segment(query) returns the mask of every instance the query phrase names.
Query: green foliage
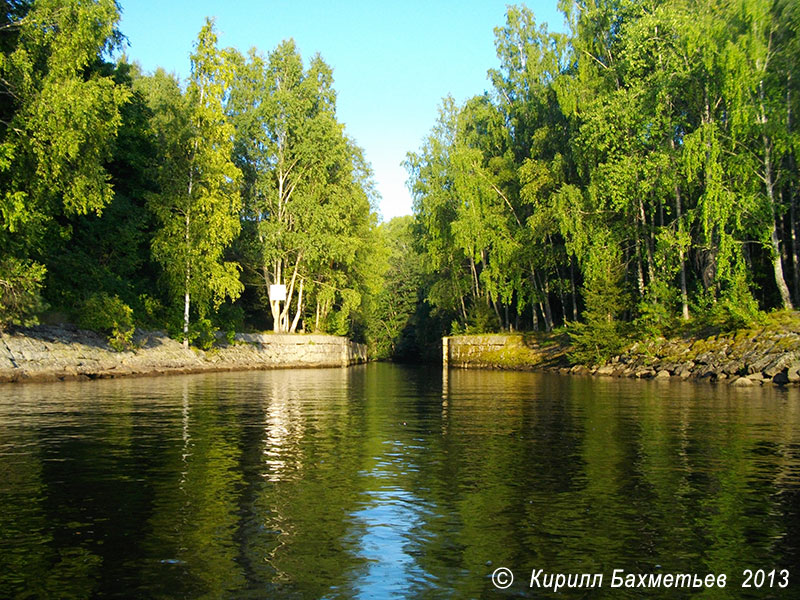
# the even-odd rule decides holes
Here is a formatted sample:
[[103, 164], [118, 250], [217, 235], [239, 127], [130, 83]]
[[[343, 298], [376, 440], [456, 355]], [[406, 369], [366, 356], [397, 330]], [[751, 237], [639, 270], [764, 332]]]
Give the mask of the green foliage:
[[326, 316], [324, 330], [335, 335], [339, 335], [343, 336], [349, 334], [350, 325], [349, 318], [352, 311], [360, 304], [361, 300], [360, 296], [354, 289], [339, 290], [338, 295], [341, 299], [341, 303]]
[[498, 332], [501, 328], [501, 324], [499, 319], [492, 309], [487, 304], [478, 302], [472, 306], [468, 313], [467, 323], [463, 333], [471, 334], [494, 333]]
[[2, 55], [0, 67], [4, 93], [15, 99], [13, 114], [5, 115], [0, 133], [0, 206], [0, 233], [18, 244], [35, 244], [46, 231], [46, 226], [54, 216], [100, 212], [111, 200], [112, 190], [104, 164], [110, 155], [113, 141], [121, 122], [120, 108], [129, 99], [129, 91], [93, 67], [102, 55], [116, 46], [120, 40], [116, 27], [119, 14], [115, 0], [99, 0], [92, 2], [40, 0], [13, 25], [18, 31], [15, 48]]
[[384, 265], [376, 267], [383, 271], [380, 287], [377, 293], [369, 327], [369, 335], [372, 355], [379, 359], [385, 359], [397, 355], [405, 330], [409, 328], [417, 307], [419, 290], [423, 283], [423, 269], [420, 257], [413, 244], [413, 217], [408, 216], [395, 218], [379, 227], [378, 232], [381, 236], [385, 253], [383, 257]]
[[567, 331], [571, 339], [572, 347], [569, 357], [575, 364], [594, 365], [599, 365], [604, 363], [613, 356], [623, 351], [628, 342], [619, 322], [596, 319], [590, 320], [584, 322], [575, 322], [568, 325]]
[[[459, 108], [450, 97], [444, 99], [436, 125], [418, 153], [409, 153], [406, 163], [414, 202], [420, 246], [428, 272], [434, 279], [426, 298], [437, 310], [457, 317], [461, 326], [510, 329], [522, 318], [527, 306], [531, 308], [534, 328], [540, 312], [549, 331], [555, 324], [551, 296], [564, 288], [559, 282], [572, 267], [574, 250], [568, 250], [559, 228], [559, 214], [552, 200], [570, 162], [565, 157], [569, 125], [560, 109], [552, 85], [561, 70], [566, 50], [566, 38], [536, 24], [532, 12], [524, 7], [509, 7], [506, 25], [494, 31], [501, 68], [490, 72], [495, 93], [472, 98]], [[469, 319], [479, 318], [487, 301], [491, 312], [500, 316], [500, 325], [484, 322], [469, 325]]]
[[[149, 125], [150, 112], [144, 99], [137, 89], [142, 76], [135, 67], [121, 61], [116, 66], [104, 65], [97, 67], [131, 92], [130, 101], [121, 108], [122, 122], [117, 135], [110, 161], [106, 166], [114, 192], [113, 198], [100, 215], [93, 213], [59, 218], [63, 230], [69, 229], [69, 237], [52, 235], [39, 255], [48, 268], [46, 299], [56, 311], [66, 311], [92, 293], [103, 291], [118, 296], [135, 311], [137, 322], [148, 319], [138, 298], [142, 294], [161, 300], [167, 295], [158, 288], [159, 269], [152, 262], [150, 248], [155, 219], [146, 206], [146, 196], [157, 189], [153, 176], [156, 169], [157, 145]], [[164, 328], [163, 321], [151, 327]]]
[[163, 330], [168, 329], [169, 323], [168, 310], [160, 300], [147, 294], [141, 294], [137, 300], [137, 305], [138, 309], [135, 314], [137, 325], [143, 328]]
[[228, 302], [221, 305], [214, 316], [214, 321], [218, 329], [224, 333], [227, 343], [232, 345], [236, 333], [242, 331], [244, 328], [245, 313], [242, 307]]
[[583, 315], [584, 323], [571, 323], [568, 332], [571, 338], [573, 350], [570, 357], [573, 361], [584, 364], [601, 364], [613, 355], [621, 352], [626, 343], [627, 328], [620, 318], [627, 307], [629, 299], [623, 283], [623, 271], [618, 252], [607, 246], [595, 251], [584, 293], [586, 308]]
[[433, 129], [418, 152], [409, 154], [406, 163], [414, 203], [417, 243], [430, 280], [424, 287], [427, 301], [452, 324], [453, 333], [475, 328], [470, 316], [488, 297], [491, 313], [502, 315], [502, 327], [538, 328], [542, 317], [547, 329], [575, 317], [583, 305], [583, 323], [571, 326], [577, 353], [585, 361], [599, 362], [623, 346], [627, 334], [654, 338], [686, 326], [690, 318], [724, 328], [744, 326], [758, 316], [758, 306], [788, 306], [800, 300], [800, 256], [795, 243], [798, 221], [797, 135], [790, 118], [798, 111], [796, 55], [798, 46], [797, 12], [791, 2], [562, 3], [570, 30], [567, 35], [549, 34], [526, 7], [509, 6], [505, 25], [494, 30], [499, 68], [489, 71], [494, 93], [472, 98], [460, 107], [446, 97]]
[[19, 325], [28, 326], [36, 323], [36, 315], [44, 309], [44, 304], [41, 297], [41, 289], [46, 270], [43, 265], [27, 260], [22, 260], [12, 257], [6, 257], [0, 261], [0, 328], [9, 325]]
[[679, 290], [662, 280], [654, 280], [649, 286], [643, 299], [637, 305], [637, 315], [633, 323], [633, 328], [637, 336], [647, 339], [662, 337], [673, 331], [678, 324], [677, 320], [679, 299]]
[[501, 330], [500, 320], [490, 307], [485, 304], [479, 303], [469, 309], [467, 322], [463, 324], [457, 320], [452, 321], [450, 327], [450, 335], [467, 335], [491, 333], [495, 333]]
[[79, 308], [78, 323], [81, 327], [105, 334], [111, 347], [118, 352], [132, 347], [132, 338], [135, 330], [133, 318], [133, 310], [117, 296], [101, 292], [90, 296]]
[[[0, 21], [0, 323], [32, 323], [45, 298], [56, 310], [87, 303], [101, 315], [94, 324], [124, 346], [133, 325], [164, 328], [206, 347], [220, 328], [230, 338], [236, 328], [271, 325], [276, 331], [327, 331], [367, 341], [375, 357], [424, 355], [451, 323], [453, 333], [552, 328], [582, 318], [570, 327], [578, 360], [598, 362], [619, 350], [629, 334], [649, 338], [692, 327], [737, 328], [759, 321], [760, 310], [800, 302], [800, 257], [795, 234], [800, 230], [797, 113], [798, 10], [793, 2], [649, 2], [562, 3], [569, 29], [565, 35], [548, 32], [525, 6], [509, 6], [504, 24], [494, 30], [498, 64], [489, 74], [493, 89], [459, 104], [447, 96], [429, 136], [406, 160], [415, 216], [378, 226], [371, 166], [338, 119], [332, 69], [318, 55], [305, 62], [291, 39], [266, 54], [219, 49], [211, 20], [201, 29], [192, 57], [192, 73], [185, 85], [162, 71], [143, 76], [135, 66], [105, 62], [121, 43], [115, 0], [11, 2]], [[287, 302], [269, 302], [268, 286], [286, 284]]]
[[193, 345], [203, 350], [207, 350], [211, 348], [216, 341], [216, 334], [219, 329], [215, 326], [211, 320], [205, 317], [201, 317], [193, 321], [190, 327], [189, 334], [189, 342]]
[[[371, 171], [360, 150], [346, 135], [336, 116], [332, 69], [317, 55], [305, 66], [293, 40], [286, 40], [265, 57], [253, 48], [246, 57], [235, 55], [231, 58], [236, 65], [227, 110], [236, 131], [234, 158], [243, 175], [244, 227], [236, 248], [249, 286], [263, 290], [255, 298], [254, 310], [268, 310], [274, 331], [295, 331], [302, 324], [307, 329], [349, 334], [366, 327], [366, 296], [374, 294], [380, 274], [378, 265], [371, 259], [375, 222], [372, 203], [375, 199]], [[287, 286], [287, 300], [282, 303], [268, 299], [266, 291], [273, 283]]]
[[193, 297], [198, 314], [202, 319], [209, 307], [217, 308], [226, 298], [236, 299], [242, 291], [238, 264], [224, 260], [224, 252], [240, 231], [239, 210], [241, 205], [239, 191], [240, 172], [231, 159], [233, 148], [233, 127], [224, 116], [224, 104], [231, 65], [216, 47], [216, 35], [211, 21], [207, 21], [200, 33], [192, 62], [192, 74], [186, 94], [182, 94], [176, 82], [160, 72], [144, 91], [153, 111], [152, 125], [157, 138], [164, 140], [158, 176], [160, 191], [151, 195], [149, 205], [160, 225], [152, 241], [153, 256], [162, 266], [174, 298], [184, 306], [184, 344], [189, 345], [190, 302]]
[[763, 321], [764, 317], [750, 291], [745, 277], [741, 276], [721, 299], [717, 299], [709, 292], [697, 295], [694, 311], [699, 325], [706, 326], [725, 331], [733, 331], [754, 326]]

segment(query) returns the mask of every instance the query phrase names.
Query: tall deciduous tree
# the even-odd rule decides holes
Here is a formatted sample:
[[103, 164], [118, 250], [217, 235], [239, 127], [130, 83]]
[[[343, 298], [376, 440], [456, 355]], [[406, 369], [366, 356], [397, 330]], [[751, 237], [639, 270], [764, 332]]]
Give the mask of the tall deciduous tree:
[[240, 172], [231, 160], [234, 132], [224, 113], [227, 85], [230, 80], [230, 63], [218, 48], [213, 22], [208, 20], [200, 32], [195, 50], [191, 58], [192, 70], [185, 96], [181, 94], [178, 85], [164, 74], [157, 75], [151, 101], [155, 106], [154, 124], [165, 143], [165, 157], [159, 172], [160, 192], [152, 197], [150, 205], [161, 225], [153, 240], [153, 256], [162, 264], [173, 292], [183, 300], [183, 344], [188, 347], [192, 297], [199, 317], [205, 316], [209, 303], [218, 306], [226, 298], [235, 299], [242, 292], [238, 264], [224, 260], [224, 251], [240, 230], [239, 214], [241, 203], [239, 192]]
[[[530, 324], [537, 329], [540, 312], [548, 329], [556, 322], [559, 299], [562, 317], [577, 320], [579, 304], [590, 327], [576, 328], [587, 355], [599, 358], [619, 342], [619, 320], [633, 320], [639, 332], [660, 333], [690, 316], [690, 303], [696, 304], [695, 314], [715, 324], [736, 325], [755, 316], [757, 295], [763, 306], [793, 306], [787, 274], [789, 264], [796, 289], [800, 289], [795, 113], [797, 109], [797, 4], [780, 0], [709, 1], [705, 0], [599, 0], [591, 2], [561, 2], [570, 30], [566, 36], [549, 34], [526, 7], [509, 7], [505, 25], [495, 30], [499, 69], [489, 71], [495, 93], [474, 98], [458, 109], [449, 101], [419, 153], [409, 155], [410, 184], [414, 194], [418, 241], [430, 268], [429, 302], [461, 315], [463, 322], [477, 299], [487, 296], [492, 307], [509, 307], [519, 318], [526, 303], [534, 304]], [[582, 282], [581, 303], [574, 297]]]
[[528, 302], [531, 306], [534, 328], [538, 328], [537, 304], [543, 317], [546, 329], [552, 329], [555, 319], [549, 296], [558, 295], [565, 321], [570, 311], [567, 305], [565, 290], [571, 291], [573, 319], [577, 310], [574, 288], [573, 260], [558, 229], [557, 206], [552, 200], [554, 192], [563, 181], [570, 162], [570, 128], [556, 93], [556, 84], [564, 71], [568, 56], [566, 35], [549, 32], [545, 24], [537, 24], [534, 13], [526, 7], [509, 6], [504, 27], [495, 27], [495, 42], [500, 68], [489, 70], [498, 108], [508, 132], [507, 171], [513, 173], [504, 177], [506, 202], [512, 210], [518, 226], [513, 235], [519, 245], [519, 251], [509, 263], [520, 266], [522, 273], [518, 278], [518, 311], [522, 310]]
[[739, 25], [729, 30], [730, 38], [726, 46], [724, 70], [724, 93], [730, 117], [730, 131], [735, 144], [733, 166], [737, 167], [737, 191], [740, 196], [754, 196], [754, 203], [761, 206], [763, 217], [760, 225], [761, 233], [769, 249], [775, 283], [784, 309], [793, 307], [783, 268], [780, 229], [784, 208], [780, 205], [777, 191], [779, 176], [783, 160], [790, 147], [789, 124], [783, 88], [786, 84], [785, 73], [777, 71], [774, 64], [778, 57], [778, 24], [773, 2], [744, 2], [731, 5], [729, 20]]
[[476, 295], [477, 276], [469, 269], [468, 258], [456, 242], [453, 224], [458, 219], [460, 201], [455, 190], [455, 180], [451, 158], [456, 144], [458, 109], [452, 97], [447, 97], [442, 102], [436, 124], [418, 152], [408, 154], [404, 165], [409, 174], [408, 185], [412, 195], [416, 223], [415, 231], [426, 271], [435, 277], [428, 291], [428, 300], [435, 309], [455, 313], [463, 325], [467, 322], [470, 297]]
[[149, 123], [152, 113], [139, 90], [143, 77], [136, 66], [121, 61], [116, 65], [105, 64], [100, 68], [111, 73], [117, 82], [131, 90], [131, 98], [121, 109], [123, 120], [115, 140], [113, 154], [106, 168], [113, 188], [113, 199], [103, 210], [102, 214], [73, 215], [59, 220], [62, 227], [69, 227], [72, 233], [69, 239], [58, 236], [51, 237], [40, 259], [47, 265], [47, 287], [44, 292], [45, 298], [56, 311], [79, 317], [84, 313], [83, 302], [95, 294], [106, 293], [117, 297], [138, 312], [142, 307], [142, 298], [161, 297], [156, 288], [156, 266], [152, 264], [150, 247], [154, 223], [153, 215], [146, 207], [147, 194], [158, 189], [152, 174], [157, 171], [159, 150]]
[[[228, 110], [237, 130], [236, 160], [244, 174], [245, 217], [241, 253], [251, 280], [258, 281], [265, 293], [274, 284], [287, 286], [286, 299], [283, 304], [262, 294], [269, 303], [274, 331], [295, 332], [307, 305], [315, 305], [313, 320], [315, 329], [322, 328], [335, 305], [339, 307], [338, 320], [361, 302], [360, 294], [349, 284], [358, 249], [369, 227], [370, 203], [370, 175], [360, 151], [344, 134], [343, 126], [336, 120], [332, 72], [319, 56], [314, 57], [306, 69], [292, 40], [281, 43], [266, 59], [253, 50], [246, 59], [239, 57], [239, 74], [234, 83]], [[331, 327], [338, 332], [345, 326], [338, 322]]]

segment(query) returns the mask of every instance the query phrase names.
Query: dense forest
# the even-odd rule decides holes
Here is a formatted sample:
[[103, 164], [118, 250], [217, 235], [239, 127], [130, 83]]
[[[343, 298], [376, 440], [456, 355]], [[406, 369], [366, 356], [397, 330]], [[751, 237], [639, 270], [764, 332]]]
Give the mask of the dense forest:
[[736, 328], [758, 318], [760, 311], [800, 304], [800, 237], [798, 229], [798, 134], [793, 122], [798, 106], [800, 4], [795, 0], [621, 0], [561, 1], [569, 33], [550, 33], [526, 7], [509, 7], [505, 25], [494, 30], [499, 67], [489, 72], [493, 89], [458, 106], [450, 97], [442, 102], [439, 119], [421, 148], [406, 160], [415, 201], [415, 236], [430, 280], [424, 296], [433, 308], [453, 314], [452, 330], [544, 329], [568, 324], [578, 360], [592, 362], [616, 352], [628, 337], [670, 334], [689, 324]]
[[[117, 28], [120, 7], [112, 0], [38, 0], [7, 3], [2, 25], [0, 175], [2, 220], [0, 227], [0, 322], [23, 324], [42, 317], [68, 320], [107, 333], [118, 346], [129, 344], [134, 327], [165, 328], [188, 344], [209, 345], [217, 332], [253, 327], [291, 333], [301, 329], [364, 337], [386, 259], [380, 248], [371, 171], [361, 152], [337, 120], [332, 70], [318, 55], [305, 63], [291, 40], [264, 55], [254, 48], [246, 55], [219, 47], [212, 20], [200, 30], [191, 58], [191, 75], [185, 83], [162, 70], [146, 75], [123, 57], [110, 62], [123, 49], [124, 38]], [[285, 302], [271, 301], [267, 291], [273, 283], [287, 286]]]
[[[561, 3], [568, 33], [550, 33], [525, 6], [509, 6], [505, 25], [495, 29], [498, 67], [489, 71], [491, 89], [462, 103], [445, 97], [430, 135], [406, 161], [415, 214], [378, 224], [376, 193], [368, 160], [337, 118], [333, 71], [318, 54], [306, 62], [290, 39], [267, 53], [220, 48], [211, 19], [198, 34], [186, 82], [161, 70], [147, 74], [126, 59], [115, 0], [6, 0], [0, 24], [0, 325], [25, 325], [41, 320], [68, 321], [105, 333], [117, 348], [130, 345], [134, 328], [165, 329], [186, 344], [209, 347], [220, 333], [248, 330], [329, 332], [368, 342], [374, 357], [419, 358], [434, 353], [439, 336], [450, 333], [568, 328], [578, 360], [595, 360], [616, 351], [631, 336], [668, 335], [684, 327], [709, 324], [734, 328], [755, 320], [762, 311], [800, 304], [800, 224], [797, 158], [800, 139], [792, 120], [798, 108], [800, 8], [796, 0], [605, 0]], [[284, 284], [286, 301], [270, 299], [269, 288]]]

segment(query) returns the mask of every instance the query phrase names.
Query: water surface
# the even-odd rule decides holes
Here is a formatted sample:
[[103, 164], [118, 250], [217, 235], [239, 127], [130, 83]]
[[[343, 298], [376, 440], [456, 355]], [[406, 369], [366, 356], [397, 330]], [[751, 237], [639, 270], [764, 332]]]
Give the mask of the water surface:
[[[0, 387], [0, 598], [275, 598], [280, 599], [557, 597], [562, 598], [798, 598], [800, 588], [800, 395], [797, 390], [744, 389], [698, 384], [572, 378], [538, 374], [413, 368], [379, 364], [342, 369], [252, 372]], [[613, 568], [632, 573], [726, 573], [729, 581], [725, 590], [610, 589]], [[527, 587], [533, 568], [552, 573], [604, 573], [604, 587], [551, 593]], [[790, 587], [741, 588], [743, 569], [789, 569]], [[505, 591], [495, 589], [490, 575], [500, 566], [510, 568], [517, 580]]]

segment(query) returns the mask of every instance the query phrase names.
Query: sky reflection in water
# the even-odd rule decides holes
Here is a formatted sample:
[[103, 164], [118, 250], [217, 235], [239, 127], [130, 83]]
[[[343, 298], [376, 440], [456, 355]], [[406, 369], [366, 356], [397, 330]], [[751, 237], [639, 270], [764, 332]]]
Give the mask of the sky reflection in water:
[[[534, 567], [550, 573], [603, 572], [604, 588], [580, 592], [591, 598], [643, 597], [641, 592], [609, 589], [611, 571], [728, 573], [729, 586], [703, 597], [797, 597], [799, 587], [746, 592], [739, 587], [743, 568], [782, 568], [800, 564], [800, 398], [796, 390], [738, 390], [722, 386], [568, 378], [520, 373], [434, 370], [372, 364], [345, 370], [283, 371], [3, 387], [0, 402], [0, 597], [326, 598], [480, 598], [533, 594], [527, 586]], [[498, 565], [510, 568], [518, 580], [505, 592], [496, 591], [489, 576]], [[651, 589], [646, 597], [690, 597], [693, 593]]]

